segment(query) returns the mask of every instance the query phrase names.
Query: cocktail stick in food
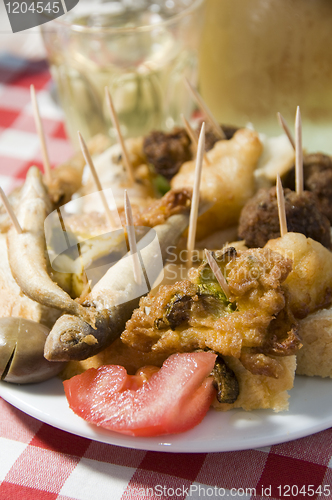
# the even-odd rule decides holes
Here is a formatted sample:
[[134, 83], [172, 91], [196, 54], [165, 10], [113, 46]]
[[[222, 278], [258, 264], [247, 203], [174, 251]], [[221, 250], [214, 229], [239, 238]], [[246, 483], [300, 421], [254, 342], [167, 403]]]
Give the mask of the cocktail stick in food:
[[129, 247], [130, 253], [132, 257], [133, 261], [133, 267], [135, 282], [140, 286], [142, 281], [141, 278], [141, 267], [138, 254], [136, 241], [134, 221], [133, 218], [132, 210], [130, 202], [127, 191], [125, 189], [124, 200], [125, 214]]
[[0, 188], [0, 196], [1, 198], [5, 208], [18, 234], [22, 234], [22, 229], [20, 225], [13, 209], [9, 202], [8, 198], [7, 197], [1, 187]]
[[[183, 114], [181, 114], [181, 118], [182, 120], [187, 133], [190, 138], [190, 139], [196, 150], [197, 152], [198, 144], [198, 138], [195, 132], [192, 128], [190, 124]], [[207, 164], [211, 164], [211, 163], [205, 151], [204, 154], [204, 160]]]
[[[128, 259], [124, 257], [111, 267], [99, 282], [94, 286], [85, 303], [88, 306], [93, 306], [96, 310], [95, 328], [82, 318], [69, 315], [64, 315], [56, 322], [47, 339], [45, 346], [45, 357], [50, 360], [83, 360], [98, 353], [111, 344], [114, 340], [120, 336], [125, 327], [126, 321], [130, 319], [133, 311], [138, 306], [141, 296], [149, 291], [143, 286], [135, 285], [133, 267], [128, 264]], [[164, 224], [157, 225], [154, 229], [158, 238], [163, 262], [167, 260], [169, 248], [174, 248], [182, 234], [188, 226], [189, 218], [188, 213], [172, 215]], [[143, 237], [138, 244], [143, 262], [152, 262], [155, 255], [155, 246], [146, 245]], [[149, 234], [146, 239], [150, 240]]]
[[42, 152], [43, 160], [44, 171], [47, 184], [50, 184], [52, 180], [52, 176], [50, 162], [46, 142], [44, 131], [41, 119], [37, 101], [34, 85], [31, 85], [30, 87], [32, 104], [35, 122], [36, 127], [40, 142]]
[[214, 258], [212, 254], [209, 250], [205, 249], [205, 255], [209, 265], [218, 282], [224, 293], [228, 301], [231, 294], [228, 284], [217, 263]]
[[276, 190], [278, 207], [280, 230], [281, 237], [283, 237], [286, 233], [287, 235], [287, 222], [286, 217], [285, 202], [283, 189], [279, 173], [277, 176]]
[[186, 77], [185, 81], [194, 99], [198, 105], [199, 107], [203, 112], [206, 118], [209, 122], [213, 128], [216, 135], [222, 139], [226, 139], [226, 136], [222, 129], [218, 123], [213, 116], [212, 112], [210, 110], [205, 102], [201, 96], [191, 83], [189, 81]]
[[104, 193], [101, 184], [95, 167], [88, 149], [86, 144], [80, 132], [78, 132], [79, 141], [83, 155], [90, 169], [91, 173], [93, 177], [99, 193], [105, 212], [107, 218], [112, 229], [116, 228], [116, 224], [113, 217], [109, 207]]
[[82, 316], [90, 321], [92, 317], [90, 311], [77, 303], [51, 279], [47, 271], [47, 262], [45, 256], [46, 249], [44, 229], [44, 222], [52, 207], [42, 180], [41, 171], [36, 167], [31, 167], [28, 173], [22, 192], [22, 196], [18, 211], [18, 219], [23, 233], [19, 233], [13, 228], [9, 230], [7, 238], [9, 262], [12, 274], [24, 294], [33, 300], [47, 306], [59, 309], [65, 312]]
[[291, 133], [287, 123], [283, 116], [282, 116], [280, 112], [278, 112], [277, 115], [279, 123], [283, 129], [289, 140], [289, 141], [295, 151], [295, 142], [293, 137]]
[[300, 196], [303, 192], [304, 187], [303, 176], [303, 160], [302, 137], [302, 128], [301, 115], [299, 105], [296, 112], [295, 127], [295, 146], [296, 144], [295, 153], [295, 173], [296, 193]]
[[129, 183], [129, 184], [133, 184], [135, 180], [134, 175], [134, 170], [132, 165], [130, 161], [125, 142], [122, 135], [120, 126], [116, 111], [108, 87], [105, 87], [106, 102], [108, 106], [113, 124], [116, 130], [118, 138], [119, 143], [121, 147], [125, 169], [126, 167]]
[[196, 233], [198, 212], [199, 204], [200, 190], [201, 174], [202, 170], [204, 153], [205, 149], [205, 124], [204, 121], [201, 128], [200, 135], [198, 145], [196, 163], [195, 175], [195, 179], [193, 189], [193, 194], [191, 206], [189, 228], [188, 238], [187, 243], [188, 259], [187, 264], [189, 268], [192, 263], [192, 257], [195, 246]]

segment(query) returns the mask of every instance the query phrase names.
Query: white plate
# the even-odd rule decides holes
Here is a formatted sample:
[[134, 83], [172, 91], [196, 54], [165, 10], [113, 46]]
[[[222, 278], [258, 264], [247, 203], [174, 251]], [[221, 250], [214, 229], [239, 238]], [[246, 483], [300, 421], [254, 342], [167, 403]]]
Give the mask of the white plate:
[[210, 410], [201, 424], [192, 430], [182, 434], [148, 438], [135, 438], [107, 431], [87, 423], [71, 411], [65, 397], [62, 384], [58, 378], [40, 384], [25, 386], [17, 386], [0, 381], [0, 396], [17, 408], [41, 421], [74, 434], [105, 443], [137, 449], [170, 452], [213, 452], [230, 451], [257, 448], [288, 441], [309, 435], [332, 426], [332, 381], [327, 379], [296, 377], [295, 386], [291, 391], [290, 408], [288, 412], [275, 413], [269, 410], [261, 410], [249, 412], [234, 410], [224, 413]]

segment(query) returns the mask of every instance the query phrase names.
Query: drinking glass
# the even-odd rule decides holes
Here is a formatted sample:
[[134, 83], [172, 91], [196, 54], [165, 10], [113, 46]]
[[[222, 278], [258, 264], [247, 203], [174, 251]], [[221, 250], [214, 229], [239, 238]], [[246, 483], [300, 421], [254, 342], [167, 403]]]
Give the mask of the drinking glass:
[[256, 129], [272, 136], [281, 133], [276, 117], [277, 112], [282, 113], [293, 130], [296, 108], [300, 105], [303, 125], [303, 146], [310, 150], [321, 150], [332, 153], [332, 52], [331, 36], [332, 16], [332, 1], [326, 0], [206, 0], [206, 27], [204, 31], [200, 56], [200, 87], [202, 95], [218, 120], [226, 124], [243, 125], [250, 121]]
[[77, 145], [77, 129], [87, 139], [100, 132], [115, 137], [115, 133], [105, 101], [105, 87], [107, 86], [112, 96], [124, 137], [140, 136], [154, 129], [170, 129], [181, 122], [180, 113], [189, 115], [193, 104], [184, 83], [185, 76], [195, 84], [197, 79], [198, 51], [204, 16], [204, 0], [133, 0], [82, 1], [68, 14], [42, 26], [42, 33], [49, 60], [51, 71], [65, 115], [67, 130], [73, 142]]

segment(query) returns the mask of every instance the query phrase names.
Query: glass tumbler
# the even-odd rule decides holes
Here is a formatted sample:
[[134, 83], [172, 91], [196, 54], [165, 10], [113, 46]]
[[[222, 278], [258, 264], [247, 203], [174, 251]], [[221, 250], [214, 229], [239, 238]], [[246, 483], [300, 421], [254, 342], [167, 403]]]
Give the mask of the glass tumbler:
[[193, 104], [184, 82], [184, 76], [196, 85], [198, 69], [198, 51], [204, 16], [204, 0], [129, 0], [89, 1], [80, 0], [79, 4], [68, 14], [42, 26], [42, 33], [49, 60], [51, 71], [65, 116], [66, 127], [73, 143], [77, 146], [77, 130], [87, 139], [101, 132], [116, 137], [105, 100], [105, 87], [107, 86], [112, 96], [124, 137], [142, 136], [154, 128], [168, 130], [181, 123], [180, 114], [189, 115]]
[[303, 125], [303, 146], [310, 151], [319, 150], [332, 154], [332, 47], [331, 38], [332, 16], [332, 0], [206, 0], [206, 23], [202, 41], [200, 57], [200, 88], [203, 96], [217, 119], [223, 123], [241, 126], [250, 121], [258, 131], [264, 132], [271, 136], [282, 133], [275, 114], [280, 111], [293, 130], [296, 108], [300, 105]]

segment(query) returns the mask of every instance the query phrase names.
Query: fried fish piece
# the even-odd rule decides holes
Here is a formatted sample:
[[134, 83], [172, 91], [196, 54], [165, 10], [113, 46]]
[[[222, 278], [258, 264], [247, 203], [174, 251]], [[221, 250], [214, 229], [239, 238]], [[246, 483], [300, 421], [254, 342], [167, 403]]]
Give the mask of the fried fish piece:
[[[253, 196], [255, 189], [254, 171], [263, 148], [257, 133], [248, 129], [239, 129], [230, 140], [217, 142], [212, 150], [207, 153], [210, 163], [203, 166], [200, 189], [201, 199], [214, 203], [210, 210], [198, 218], [197, 233], [197, 239], [203, 238], [219, 229], [233, 226], [237, 223], [241, 210], [246, 202]], [[171, 187], [174, 189], [186, 187], [193, 187], [195, 175], [195, 161], [190, 161], [183, 164], [178, 172], [171, 181]]]
[[41, 173], [37, 167], [30, 167], [22, 192], [22, 197], [18, 212], [18, 219], [22, 229], [21, 235], [12, 227], [7, 234], [7, 239], [9, 262], [12, 274], [24, 294], [33, 300], [47, 306], [52, 307], [90, 319], [90, 311], [76, 302], [52, 280], [48, 273], [46, 255], [46, 247], [44, 231], [44, 220], [51, 210], [51, 205], [44, 185], [42, 181]]
[[19, 317], [31, 320], [42, 324], [50, 328], [51, 328], [60, 314], [59, 310], [40, 304], [24, 295], [12, 275], [9, 264], [7, 250], [6, 235], [0, 233], [0, 252], [1, 256], [0, 263], [0, 317]]
[[[80, 360], [90, 357], [98, 353], [108, 346], [120, 335], [124, 328], [126, 320], [130, 317], [134, 308], [138, 306], [140, 296], [147, 292], [147, 287], [145, 283], [139, 284], [135, 282], [133, 268], [129, 259], [124, 257], [112, 266], [103, 277], [93, 288], [84, 303], [86, 309], [93, 309], [95, 313], [95, 323], [93, 327], [80, 317], [69, 315], [64, 315], [56, 322], [47, 339], [45, 346], [45, 359], [66, 361], [71, 359]], [[151, 262], [150, 276], [159, 271], [159, 262], [154, 258], [157, 251], [156, 245], [160, 245], [162, 259], [166, 259], [168, 247], [179, 239], [188, 224], [189, 218], [188, 212], [171, 216], [165, 223], [155, 227], [156, 238], [152, 241], [149, 233], [138, 242], [138, 249], [144, 262]]]

